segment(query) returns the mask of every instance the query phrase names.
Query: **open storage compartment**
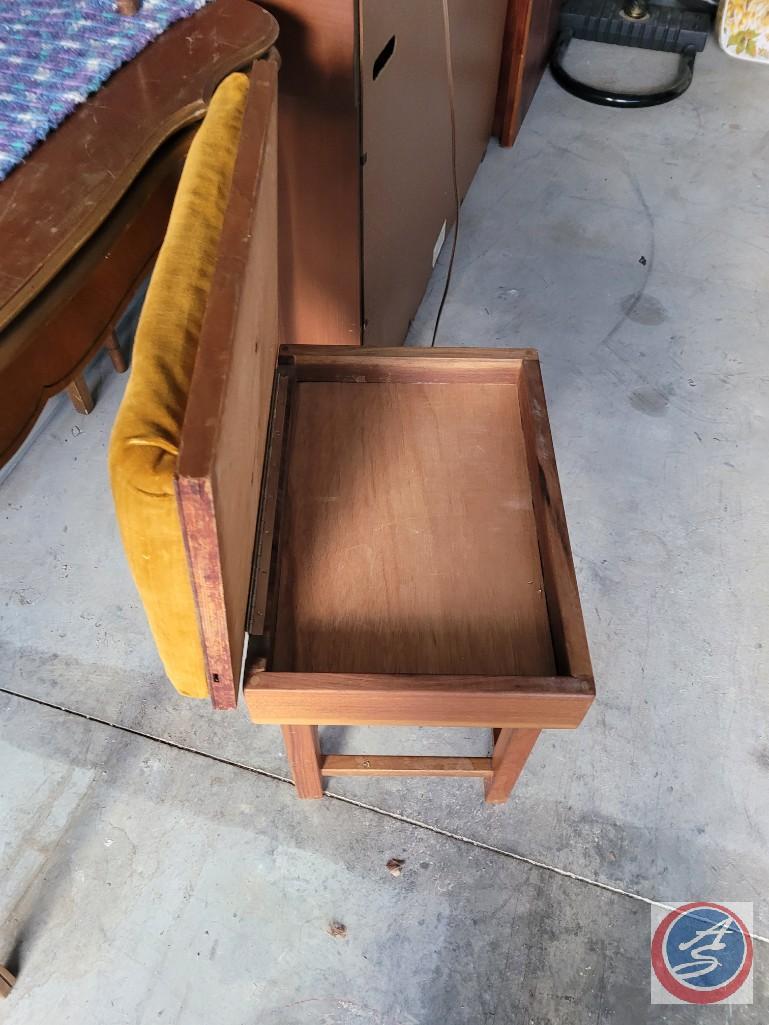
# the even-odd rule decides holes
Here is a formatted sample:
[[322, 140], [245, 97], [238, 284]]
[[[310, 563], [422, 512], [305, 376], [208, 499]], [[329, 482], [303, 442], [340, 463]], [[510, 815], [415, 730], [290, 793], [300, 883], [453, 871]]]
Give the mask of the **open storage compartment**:
[[276, 408], [267, 474], [272, 504], [265, 501], [255, 567], [250, 632], [255, 635], [247, 661], [245, 696], [252, 716], [260, 721], [335, 724], [349, 721], [386, 724], [402, 723], [420, 705], [422, 725], [533, 725], [534, 710], [547, 726], [577, 726], [592, 698], [592, 686], [536, 355], [532, 350], [392, 350], [373, 353], [299, 346], [283, 350], [277, 373]]
[[[185, 417], [176, 486], [211, 696], [215, 707], [234, 707], [242, 677], [248, 713], [256, 723], [281, 723], [300, 796], [321, 796], [323, 774], [474, 775], [487, 778], [487, 800], [505, 800], [541, 728], [576, 728], [595, 695], [536, 351], [529, 349], [355, 349], [302, 345], [277, 348], [277, 322], [274, 68], [254, 68], [240, 149]], [[493, 756], [487, 759], [320, 755], [317, 738], [318, 724], [476, 726], [496, 729]]]

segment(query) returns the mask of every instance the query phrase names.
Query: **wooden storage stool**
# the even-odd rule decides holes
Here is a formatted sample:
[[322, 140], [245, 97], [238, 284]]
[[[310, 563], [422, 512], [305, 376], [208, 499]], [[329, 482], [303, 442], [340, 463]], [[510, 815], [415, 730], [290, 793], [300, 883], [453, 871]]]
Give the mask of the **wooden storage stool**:
[[[381, 350], [362, 353], [300, 346], [280, 351], [248, 627], [251, 645], [246, 659], [244, 697], [253, 721], [282, 724], [299, 796], [321, 797], [323, 776], [378, 775], [478, 776], [485, 780], [487, 801], [505, 801], [541, 729], [578, 726], [595, 694], [560, 496], [537, 357], [533, 350]], [[472, 726], [496, 728], [492, 758], [361, 756], [322, 755], [318, 747], [317, 724]]]
[[[241, 138], [181, 432], [175, 489], [201, 638], [208, 691], [215, 708], [234, 708], [241, 682], [253, 722], [281, 724], [299, 797], [321, 797], [324, 775], [477, 776], [485, 781], [487, 801], [505, 801], [541, 729], [578, 727], [594, 698], [594, 688], [536, 353], [530, 349], [357, 349], [302, 345], [278, 348], [274, 65], [254, 66]], [[318, 725], [471, 726], [496, 730], [491, 758], [348, 756], [320, 753]]]

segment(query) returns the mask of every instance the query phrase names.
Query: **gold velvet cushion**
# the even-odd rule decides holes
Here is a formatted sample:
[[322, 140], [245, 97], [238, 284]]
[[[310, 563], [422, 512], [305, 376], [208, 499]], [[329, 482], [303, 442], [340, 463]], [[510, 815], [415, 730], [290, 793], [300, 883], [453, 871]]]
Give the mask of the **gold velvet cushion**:
[[183, 696], [207, 697], [204, 661], [174, 489], [181, 431], [204, 313], [211, 284], [237, 150], [248, 87], [248, 76], [235, 73], [222, 82], [212, 99], [207, 114], [191, 146], [179, 184], [165, 238], [157, 260], [136, 332], [131, 375], [112, 433], [109, 454], [109, 469], [116, 511], [126, 555], [168, 678]]

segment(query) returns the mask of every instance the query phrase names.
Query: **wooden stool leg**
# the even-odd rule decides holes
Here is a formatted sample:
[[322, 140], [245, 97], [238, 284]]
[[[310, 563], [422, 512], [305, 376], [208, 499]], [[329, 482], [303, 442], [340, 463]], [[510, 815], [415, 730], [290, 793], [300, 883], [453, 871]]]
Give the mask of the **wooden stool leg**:
[[0, 997], [4, 998], [8, 997], [16, 981], [15, 976], [4, 966], [0, 964]]
[[521, 729], [505, 728], [495, 732], [495, 741], [492, 756], [492, 777], [485, 782], [485, 802], [490, 803], [502, 803], [507, 800], [540, 733], [538, 729]]
[[305, 799], [316, 799], [323, 797], [323, 787], [320, 769], [321, 759], [317, 726], [283, 725], [282, 730], [287, 754], [298, 796]]
[[67, 387], [67, 392], [74, 407], [77, 412], [83, 414], [89, 414], [94, 409], [94, 402], [83, 374], [78, 374]]
[[114, 332], [110, 332], [102, 347], [108, 352], [114, 368], [117, 373], [124, 373], [127, 369], [127, 363], [118, 343], [116, 336]]

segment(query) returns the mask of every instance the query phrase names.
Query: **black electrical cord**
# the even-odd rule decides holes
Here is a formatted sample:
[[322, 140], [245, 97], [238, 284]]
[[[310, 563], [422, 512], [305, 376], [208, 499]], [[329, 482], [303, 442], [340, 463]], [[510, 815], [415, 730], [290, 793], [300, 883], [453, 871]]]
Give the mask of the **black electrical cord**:
[[435, 346], [441, 318], [446, 301], [451, 281], [456, 251], [459, 228], [460, 206], [457, 165], [456, 117], [455, 100], [455, 95], [448, 0], [442, 0], [444, 36], [445, 53], [451, 130], [451, 153], [453, 188], [455, 207], [455, 220], [451, 251], [445, 284], [436, 317], [432, 339], [431, 347]]

